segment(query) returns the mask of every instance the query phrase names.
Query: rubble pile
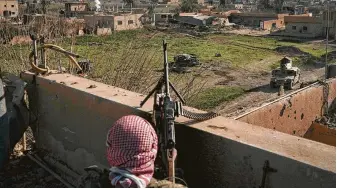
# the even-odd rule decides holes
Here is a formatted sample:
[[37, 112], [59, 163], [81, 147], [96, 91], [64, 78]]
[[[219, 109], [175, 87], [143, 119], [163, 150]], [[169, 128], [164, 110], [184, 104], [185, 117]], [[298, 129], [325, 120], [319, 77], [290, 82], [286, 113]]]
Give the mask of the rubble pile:
[[336, 100], [334, 100], [330, 107], [328, 111], [328, 126], [331, 127], [336, 128]]
[[[11, 156], [8, 164], [2, 172], [0, 172], [0, 188], [36, 188], [34, 187], [43, 188], [64, 188], [65, 186], [58, 180], [52, 175], [45, 170], [33, 161], [27, 156], [23, 152], [23, 147], [21, 143], [17, 143]], [[30, 128], [26, 131], [27, 141], [27, 150], [32, 150], [34, 143], [34, 139], [32, 134], [32, 130]]]
[[316, 120], [315, 121], [321, 124], [328, 126], [330, 128], [336, 129], [336, 100], [334, 100], [330, 106], [328, 111], [327, 115], [323, 116], [320, 118]]
[[[328, 52], [327, 57], [328, 61], [331, 61], [336, 60], [336, 51], [330, 51], [332, 52]], [[325, 54], [321, 56], [321, 59], [325, 59], [326, 54], [325, 56]]]
[[34, 187], [43, 188], [64, 188], [65, 186], [53, 176], [25, 155], [17, 156], [13, 155], [8, 165], [3, 172], [0, 172], [0, 187], [3, 188], [36, 188]]

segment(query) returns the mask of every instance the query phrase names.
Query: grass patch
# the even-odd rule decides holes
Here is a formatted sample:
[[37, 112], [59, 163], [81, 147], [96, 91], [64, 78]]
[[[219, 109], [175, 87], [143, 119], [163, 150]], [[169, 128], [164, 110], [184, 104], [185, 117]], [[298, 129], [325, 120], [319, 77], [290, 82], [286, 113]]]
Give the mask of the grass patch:
[[193, 99], [189, 102], [188, 101], [188, 105], [199, 109], [205, 110], [209, 110], [216, 107], [220, 104], [224, 102], [232, 100], [244, 94], [244, 89], [243, 89], [239, 87], [213, 87], [215, 88], [210, 88], [205, 90], [201, 92]]
[[[273, 38], [247, 36], [239, 35], [229, 35], [219, 34], [209, 35], [202, 38], [193, 38], [177, 34], [156, 32], [140, 29], [141, 30], [120, 31], [108, 36], [99, 36], [89, 35], [76, 37], [74, 41], [73, 51], [88, 58], [94, 62], [96, 67], [95, 71], [97, 76], [102, 75], [114, 65], [124, 63], [127, 61], [146, 61], [155, 67], [155, 69], [162, 67], [162, 39], [166, 39], [168, 43], [168, 60], [173, 62], [173, 58], [176, 54], [185, 53], [189, 53], [196, 54], [202, 63], [218, 62], [229, 63], [233, 66], [242, 67], [254, 62], [258, 62], [273, 56], [280, 56], [274, 49], [280, 46], [295, 46], [303, 51], [311, 54], [315, 57], [319, 57], [325, 53], [324, 47], [306, 43], [300, 43], [279, 41]], [[10, 51], [22, 51], [23, 60], [28, 54], [25, 45], [10, 47]], [[66, 49], [70, 50], [71, 39], [65, 37], [61, 42], [57, 44]], [[5, 55], [4, 59], [10, 61], [11, 57], [5, 57], [9, 53], [1, 52]], [[92, 46], [90, 42], [102, 43], [102, 45]], [[215, 53], [220, 53], [222, 57], [215, 57]], [[151, 53], [155, 58], [147, 58]], [[138, 57], [134, 57], [135, 53]]]
[[[283, 41], [275, 39], [276, 38], [262, 37], [249, 36], [241, 35], [225, 35], [227, 36], [221, 35], [210, 35], [208, 38], [211, 40], [220, 42], [221, 43], [232, 43], [233, 45], [237, 44], [238, 45], [242, 45], [242, 47], [246, 46], [246, 48], [254, 48], [256, 49], [256, 53], [261, 53], [261, 51], [266, 50], [274, 51], [277, 47], [286, 46], [291, 46], [299, 48], [302, 52], [308, 53], [315, 57], [319, 58], [321, 56], [325, 54], [325, 45], [323, 44], [316, 44], [300, 42], [295, 42]], [[330, 47], [328, 47], [328, 52], [335, 50], [334, 48]]]
[[278, 62], [275, 62], [270, 65], [270, 69], [272, 70], [278, 68], [280, 65], [280, 61], [276, 61]]

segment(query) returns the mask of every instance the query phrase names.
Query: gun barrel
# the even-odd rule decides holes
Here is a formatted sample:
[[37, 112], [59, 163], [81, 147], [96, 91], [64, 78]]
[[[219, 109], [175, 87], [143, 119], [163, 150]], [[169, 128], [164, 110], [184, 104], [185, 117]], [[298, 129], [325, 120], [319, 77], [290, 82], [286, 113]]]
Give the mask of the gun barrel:
[[168, 63], [167, 50], [167, 45], [166, 40], [163, 40], [163, 44], [164, 60], [164, 78], [165, 82], [164, 80], [165, 84], [165, 95], [168, 96], [169, 94], [169, 82], [168, 69], [169, 71], [168, 67]]

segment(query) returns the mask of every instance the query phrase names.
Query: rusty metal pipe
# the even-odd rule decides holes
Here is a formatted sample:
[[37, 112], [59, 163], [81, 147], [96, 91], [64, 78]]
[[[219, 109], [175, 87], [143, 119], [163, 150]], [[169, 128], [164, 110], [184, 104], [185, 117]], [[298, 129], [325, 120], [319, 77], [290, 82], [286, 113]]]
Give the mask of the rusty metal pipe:
[[60, 52], [65, 54], [76, 58], [80, 58], [81, 56], [77, 54], [67, 51], [59, 49], [54, 47], [50, 47], [50, 49]]
[[71, 185], [58, 175], [53, 171], [46, 166], [34, 157], [32, 155], [28, 154], [27, 155], [28, 157], [44, 169], [52, 175], [61, 182], [67, 187], [69, 188], [73, 188], [75, 187]]

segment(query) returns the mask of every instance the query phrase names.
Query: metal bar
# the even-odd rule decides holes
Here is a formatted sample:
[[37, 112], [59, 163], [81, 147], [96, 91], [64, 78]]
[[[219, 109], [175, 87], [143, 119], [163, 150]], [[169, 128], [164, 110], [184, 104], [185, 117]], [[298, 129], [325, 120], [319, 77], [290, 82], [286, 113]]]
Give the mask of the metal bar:
[[38, 55], [37, 50], [37, 40], [35, 39], [33, 39], [33, 44], [34, 58], [34, 63], [37, 67], [38, 66], [38, 62], [37, 55], [38, 57], [37, 53]]
[[141, 107], [146, 103], [149, 98], [153, 95], [155, 91], [159, 89], [162, 85], [162, 79], [160, 79], [160, 82], [159, 80], [157, 84], [150, 92], [141, 103], [140, 106]]
[[57, 179], [61, 182], [67, 187], [70, 188], [74, 188], [74, 186], [73, 186], [67, 182], [58, 175], [53, 171], [46, 166], [38, 160], [31, 155], [29, 154], [27, 154], [28, 157], [40, 166], [47, 171]]
[[179, 93], [171, 82], [169, 82], [169, 84], [178, 97], [182, 102], [184, 105], [185, 103], [185, 102], [183, 98]]
[[[46, 68], [47, 67], [46, 64], [45, 49], [43, 48], [42, 47], [40, 51], [41, 55], [41, 62], [43, 66], [43, 68]], [[41, 37], [40, 42], [40, 46], [43, 47], [44, 43], [44, 37]]]
[[[54, 167], [59, 170], [75, 179], [77, 179], [81, 176], [80, 175], [60, 163], [52, 158], [53, 157], [48, 156], [44, 156], [43, 159], [43, 160], [47, 162], [47, 164], [52, 165], [52, 167]], [[35, 157], [38, 157], [36, 154]]]

